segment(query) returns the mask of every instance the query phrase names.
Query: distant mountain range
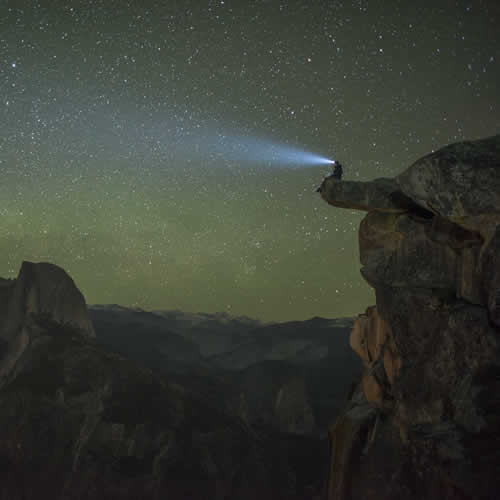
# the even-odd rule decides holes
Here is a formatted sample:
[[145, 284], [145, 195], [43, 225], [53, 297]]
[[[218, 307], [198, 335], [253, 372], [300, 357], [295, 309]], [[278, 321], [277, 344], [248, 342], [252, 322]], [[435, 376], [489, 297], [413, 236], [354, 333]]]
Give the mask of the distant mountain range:
[[0, 280], [0, 498], [11, 500], [97, 500], [224, 499], [299, 500], [319, 499], [324, 491], [328, 458], [327, 429], [348, 395], [351, 380], [362, 366], [347, 344], [351, 319], [264, 324], [248, 318], [234, 318], [224, 314], [195, 314], [172, 311], [149, 312], [114, 305], [86, 307], [85, 299], [66, 272], [53, 264], [24, 262], [16, 280]]
[[[215, 392], [219, 394], [217, 404], [251, 423], [264, 422], [286, 432], [311, 433], [324, 434], [333, 414], [339, 410], [346, 398], [350, 383], [359, 372], [361, 365], [349, 345], [348, 339], [353, 320], [349, 318], [335, 319], [313, 318], [309, 320], [280, 323], [264, 323], [244, 317], [232, 317], [226, 314], [184, 313], [180, 311], [147, 311], [114, 305], [93, 305], [88, 308], [99, 343], [149, 368], [174, 375], [185, 384], [191, 384], [201, 395]], [[283, 388], [294, 391], [295, 406], [286, 408], [275, 403]], [[295, 411], [298, 415], [277, 415], [278, 408], [289, 413]], [[219, 381], [219, 391], [213, 391], [213, 376]], [[299, 426], [295, 420], [307, 422]]]

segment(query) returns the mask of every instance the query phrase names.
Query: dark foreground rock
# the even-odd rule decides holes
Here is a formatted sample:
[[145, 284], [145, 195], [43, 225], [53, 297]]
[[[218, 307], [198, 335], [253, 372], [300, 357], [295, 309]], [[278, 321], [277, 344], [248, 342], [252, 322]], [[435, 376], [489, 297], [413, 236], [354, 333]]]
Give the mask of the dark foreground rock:
[[[356, 320], [351, 336], [351, 346], [364, 362], [365, 371], [345, 410], [330, 430], [330, 467], [328, 489], [328, 500], [364, 499], [453, 500], [482, 500], [498, 498], [500, 487], [500, 378], [500, 305], [500, 135], [486, 140], [451, 145], [418, 161], [394, 180], [394, 190], [388, 194], [390, 200], [399, 200], [399, 211], [387, 202], [386, 207], [376, 195], [373, 203], [365, 199], [362, 207], [369, 212], [360, 226], [360, 252], [363, 275], [375, 289], [377, 303]], [[335, 182], [335, 189], [323, 189], [320, 194], [331, 204], [336, 205], [335, 193], [342, 190], [342, 182], [326, 179], [324, 185]], [[348, 186], [348, 192], [371, 192], [366, 187], [355, 190]], [[350, 206], [343, 194], [338, 206]], [[360, 208], [358, 196], [350, 207]]]

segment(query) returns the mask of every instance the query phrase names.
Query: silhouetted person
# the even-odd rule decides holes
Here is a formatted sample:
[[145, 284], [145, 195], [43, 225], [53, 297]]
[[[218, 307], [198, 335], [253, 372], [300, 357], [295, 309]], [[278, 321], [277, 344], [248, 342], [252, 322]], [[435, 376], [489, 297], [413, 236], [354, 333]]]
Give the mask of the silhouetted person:
[[333, 171], [333, 172], [330, 176], [326, 177], [325, 178], [322, 183], [316, 190], [316, 192], [322, 192], [323, 185], [325, 180], [332, 177], [340, 181], [343, 173], [342, 164], [341, 166], [340, 162], [334, 160], [332, 163]]
[[333, 166], [333, 172], [332, 176], [337, 179], [340, 180], [342, 176], [343, 172], [342, 166], [338, 161], [334, 161]]

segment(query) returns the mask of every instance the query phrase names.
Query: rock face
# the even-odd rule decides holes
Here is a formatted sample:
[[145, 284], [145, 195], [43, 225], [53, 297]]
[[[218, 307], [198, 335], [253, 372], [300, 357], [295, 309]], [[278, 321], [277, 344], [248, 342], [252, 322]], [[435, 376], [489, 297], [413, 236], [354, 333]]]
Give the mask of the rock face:
[[[357, 319], [351, 334], [351, 346], [364, 362], [365, 370], [344, 412], [330, 429], [331, 454], [328, 493], [328, 500], [366, 499], [408, 500], [459, 499], [495, 499], [500, 491], [500, 358], [500, 135], [488, 139], [451, 145], [419, 160], [394, 180], [385, 207], [377, 192], [372, 201], [365, 196], [362, 206], [368, 213], [361, 224], [359, 237], [362, 274], [376, 292], [376, 304]], [[348, 204], [348, 193], [375, 192], [365, 186], [356, 190], [332, 179], [324, 179], [321, 196], [332, 205], [360, 208], [359, 196]], [[335, 189], [327, 188], [334, 181]]]
[[2, 356], [0, 363], [0, 376], [6, 376], [30, 341], [31, 315], [49, 312], [55, 320], [61, 323], [68, 323], [81, 330], [83, 334], [89, 337], [95, 337], [92, 321], [89, 317], [84, 297], [68, 274], [62, 269], [50, 263], [33, 263], [24, 261], [16, 280], [1, 280], [0, 285], [0, 342], [0, 349]]
[[27, 319], [30, 313], [36, 314], [50, 312], [54, 320], [60, 323], [68, 323], [79, 328], [88, 336], [95, 337], [92, 322], [89, 317], [84, 297], [71, 278], [62, 268], [50, 263], [35, 263], [23, 261], [17, 280], [1, 280], [4, 284], [3, 290], [10, 290], [2, 297], [4, 314], [1, 319], [2, 320], [0, 334], [3, 339], [8, 340], [17, 335], [19, 329]]

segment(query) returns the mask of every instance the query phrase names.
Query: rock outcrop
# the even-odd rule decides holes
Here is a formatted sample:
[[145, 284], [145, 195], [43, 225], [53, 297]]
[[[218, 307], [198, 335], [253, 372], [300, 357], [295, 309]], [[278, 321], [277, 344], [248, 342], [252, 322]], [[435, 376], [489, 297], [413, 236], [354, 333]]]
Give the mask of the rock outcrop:
[[366, 183], [351, 181], [341, 181], [337, 178], [331, 176], [326, 178], [318, 190], [327, 202], [337, 207], [344, 208], [352, 208], [361, 210], [382, 209], [388, 211], [400, 211], [401, 209], [391, 195], [399, 189], [394, 180], [382, 178]]
[[436, 214], [448, 218], [457, 218], [487, 214], [493, 214], [500, 215], [500, 145], [499, 135], [472, 142], [463, 142], [450, 145], [421, 159], [411, 166], [396, 178], [402, 192], [418, 204]]
[[[339, 207], [360, 208], [369, 212], [360, 224], [359, 239], [362, 274], [376, 292], [376, 304], [357, 319], [351, 334], [351, 346], [364, 362], [365, 370], [345, 410], [330, 430], [331, 453], [328, 492], [328, 500], [365, 499], [408, 500], [459, 499], [496, 499], [500, 490], [500, 366], [499, 346], [500, 334], [500, 135], [483, 140], [450, 145], [418, 161], [393, 180], [349, 184], [327, 177], [319, 189], [326, 202]], [[385, 193], [386, 202], [380, 200], [380, 185], [391, 186]]]
[[0, 319], [0, 335], [5, 341], [17, 335], [19, 330], [26, 321], [30, 314], [50, 313], [54, 320], [62, 324], [67, 323], [81, 329], [83, 333], [91, 337], [95, 337], [92, 321], [89, 317], [84, 297], [71, 278], [62, 268], [50, 263], [35, 263], [24, 261], [21, 266], [17, 279], [13, 280], [2, 280], [0, 287], [6, 292], [2, 297], [2, 309], [4, 313]]
[[0, 368], [0, 377], [6, 377], [30, 341], [30, 331], [33, 326], [31, 317], [38, 314], [49, 313], [55, 321], [63, 324], [67, 323], [81, 330], [83, 334], [89, 337], [95, 337], [93, 325], [88, 313], [84, 297], [71, 278], [64, 270], [55, 265], [48, 263], [33, 263], [25, 261], [22, 265], [17, 278], [13, 280], [1, 280], [0, 285], [0, 349], [1, 353]]

